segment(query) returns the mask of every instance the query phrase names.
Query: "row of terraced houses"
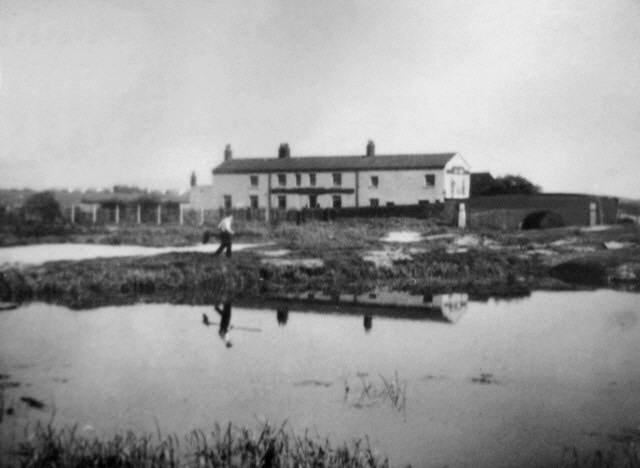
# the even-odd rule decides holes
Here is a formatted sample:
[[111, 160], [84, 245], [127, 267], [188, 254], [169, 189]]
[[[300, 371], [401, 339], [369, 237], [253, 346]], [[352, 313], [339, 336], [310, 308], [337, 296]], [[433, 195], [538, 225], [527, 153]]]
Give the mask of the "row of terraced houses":
[[362, 155], [292, 157], [288, 144], [280, 145], [277, 156], [256, 158], [234, 158], [230, 145], [225, 148], [223, 162], [212, 170], [212, 183], [208, 185], [193, 185], [189, 204], [194, 208], [227, 210], [247, 208], [286, 209], [411, 205], [443, 202], [449, 199], [467, 199], [470, 192], [470, 166], [458, 153], [412, 154], [376, 154], [374, 142], [369, 141]]

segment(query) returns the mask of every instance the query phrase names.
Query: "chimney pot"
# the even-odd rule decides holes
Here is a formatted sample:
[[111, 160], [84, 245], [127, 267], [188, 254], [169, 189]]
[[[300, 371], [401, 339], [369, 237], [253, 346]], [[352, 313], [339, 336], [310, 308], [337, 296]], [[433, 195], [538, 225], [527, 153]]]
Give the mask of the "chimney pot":
[[366, 147], [366, 156], [370, 157], [375, 155], [375, 145], [373, 141], [371, 140], [369, 140]]
[[225, 148], [224, 155], [224, 160], [227, 161], [232, 159], [232, 150], [230, 144], [227, 144]]
[[286, 143], [282, 143], [279, 148], [278, 153], [278, 158], [281, 159], [286, 158], [290, 158], [290, 149], [288, 144]]

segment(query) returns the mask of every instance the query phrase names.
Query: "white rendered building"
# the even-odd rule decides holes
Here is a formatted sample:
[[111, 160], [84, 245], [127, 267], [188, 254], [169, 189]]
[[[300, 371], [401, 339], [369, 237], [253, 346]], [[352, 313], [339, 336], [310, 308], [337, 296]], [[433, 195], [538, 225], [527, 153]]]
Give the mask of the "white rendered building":
[[225, 161], [213, 169], [213, 184], [205, 192], [203, 187], [194, 187], [194, 195], [205, 195], [206, 200], [198, 201], [209, 208], [251, 208], [286, 209], [407, 205], [468, 198], [470, 189], [470, 167], [458, 153], [376, 155], [374, 144], [370, 141], [367, 146], [365, 155], [343, 156], [291, 157], [288, 145], [284, 144], [280, 146], [278, 157], [233, 159], [229, 145], [225, 151]]

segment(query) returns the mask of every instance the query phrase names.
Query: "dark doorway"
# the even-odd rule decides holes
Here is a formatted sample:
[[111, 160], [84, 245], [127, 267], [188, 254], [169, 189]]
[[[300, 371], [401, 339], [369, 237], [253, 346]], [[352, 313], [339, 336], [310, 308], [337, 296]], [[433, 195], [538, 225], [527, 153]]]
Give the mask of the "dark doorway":
[[547, 211], [539, 211], [528, 214], [523, 221], [521, 227], [522, 230], [540, 229], [556, 228], [565, 226], [564, 220], [558, 213]]

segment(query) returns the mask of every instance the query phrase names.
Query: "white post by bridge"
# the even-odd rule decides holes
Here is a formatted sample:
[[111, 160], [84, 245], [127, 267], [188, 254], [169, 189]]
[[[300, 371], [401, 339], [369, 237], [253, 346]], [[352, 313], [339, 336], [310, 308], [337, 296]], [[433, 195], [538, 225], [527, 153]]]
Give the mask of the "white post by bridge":
[[458, 212], [458, 227], [463, 229], [466, 228], [466, 208], [464, 203], [460, 203], [459, 205]]
[[597, 223], [597, 218], [596, 203], [591, 202], [589, 207], [590, 211], [590, 226], [595, 226]]

